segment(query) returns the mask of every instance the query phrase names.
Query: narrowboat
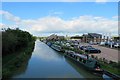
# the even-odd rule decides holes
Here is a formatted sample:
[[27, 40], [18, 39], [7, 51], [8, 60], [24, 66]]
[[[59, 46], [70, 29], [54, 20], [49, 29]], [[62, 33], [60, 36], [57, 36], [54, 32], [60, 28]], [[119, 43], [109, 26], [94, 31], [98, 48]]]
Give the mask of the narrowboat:
[[53, 45], [52, 43], [51, 48], [59, 52], [64, 52], [64, 51], [61, 46], [54, 44]]
[[75, 53], [74, 51], [66, 50], [65, 53], [65, 57], [67, 57], [75, 61], [79, 64], [83, 66], [87, 69], [94, 72], [98, 72], [103, 73], [103, 70], [100, 65], [98, 61], [92, 58], [87, 55]]
[[45, 43], [50, 47], [51, 47], [52, 43], [50, 42]]

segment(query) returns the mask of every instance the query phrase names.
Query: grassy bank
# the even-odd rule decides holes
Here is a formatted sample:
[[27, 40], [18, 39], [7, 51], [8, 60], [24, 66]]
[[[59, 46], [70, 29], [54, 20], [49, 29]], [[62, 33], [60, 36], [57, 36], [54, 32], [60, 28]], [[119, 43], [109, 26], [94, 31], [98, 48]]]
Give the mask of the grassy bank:
[[[120, 76], [120, 68], [116, 67], [114, 67], [115, 65], [110, 64], [102, 62], [101, 60], [100, 62], [101, 66], [103, 69], [108, 71], [119, 76]], [[116, 65], [119, 65], [120, 63], [116, 63]]]
[[31, 41], [33, 42], [29, 42], [28, 46], [23, 48], [16, 52], [6, 56], [4, 56], [2, 60], [4, 61], [2, 61], [3, 63], [2, 74], [3, 78], [10, 77], [15, 74], [20, 72], [24, 72], [25, 69], [27, 65], [27, 63], [31, 56], [34, 48], [35, 42], [36, 41]]
[[118, 62], [109, 61], [109, 63], [105, 58], [101, 59], [103, 58], [98, 58], [96, 55], [96, 57], [92, 55], [90, 56], [94, 58], [97, 60], [98, 60], [98, 61], [101, 65], [102, 68], [107, 71], [113, 74], [120, 76], [120, 67], [119, 69], [120, 65], [120, 62], [116, 63]]

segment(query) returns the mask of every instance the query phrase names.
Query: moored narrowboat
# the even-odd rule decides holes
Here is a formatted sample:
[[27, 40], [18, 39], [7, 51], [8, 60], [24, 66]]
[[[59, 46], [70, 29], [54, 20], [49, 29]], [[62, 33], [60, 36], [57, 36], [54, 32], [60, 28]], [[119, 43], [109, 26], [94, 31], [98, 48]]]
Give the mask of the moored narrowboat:
[[94, 72], [98, 72], [102, 73], [103, 71], [103, 70], [100, 65], [98, 61], [92, 58], [87, 55], [80, 54], [76, 53], [73, 51], [68, 50], [68, 52], [66, 49], [65, 54], [65, 56], [75, 61], [79, 64], [83, 66], [87, 69]]
[[52, 43], [50, 42], [45, 43], [50, 47], [51, 47]]
[[52, 43], [51, 48], [59, 52], [64, 52], [64, 51], [61, 46], [54, 44], [53, 45]]

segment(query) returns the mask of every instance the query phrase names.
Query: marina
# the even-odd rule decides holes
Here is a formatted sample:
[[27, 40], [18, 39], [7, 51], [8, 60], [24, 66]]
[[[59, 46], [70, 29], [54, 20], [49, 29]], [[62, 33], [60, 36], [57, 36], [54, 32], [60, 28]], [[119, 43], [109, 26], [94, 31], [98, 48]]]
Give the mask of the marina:
[[59, 79], [57, 78], [68, 80], [81, 80], [79, 79], [88, 80], [120, 80], [120, 60], [119, 56], [120, 46], [120, 34], [118, 31], [118, 12], [119, 3], [114, 0], [114, 2], [110, 2], [107, 0], [97, 0], [90, 2], [82, 0], [75, 0], [69, 1], [71, 0], [53, 1], [25, 1], [26, 0], [18, 2], [14, 1], [2, 1], [2, 7], [3, 7], [0, 11], [1, 19], [0, 23], [1, 33], [1, 54], [2, 59], [1, 60], [1, 75], [0, 75], [3, 80], [10, 79], [10, 80], [19, 79]]

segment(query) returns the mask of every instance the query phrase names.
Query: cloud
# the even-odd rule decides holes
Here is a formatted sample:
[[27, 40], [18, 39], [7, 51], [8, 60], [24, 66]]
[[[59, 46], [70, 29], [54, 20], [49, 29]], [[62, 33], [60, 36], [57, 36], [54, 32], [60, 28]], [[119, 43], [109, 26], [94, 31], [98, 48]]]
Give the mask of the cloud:
[[26, 21], [22, 23], [26, 24], [30, 24], [31, 26], [30, 31], [35, 32], [41, 33], [42, 32], [59, 32], [57, 33], [61, 32], [78, 33], [86, 33], [90, 32], [103, 33], [116, 33], [118, 31], [118, 27], [117, 23], [118, 24], [116, 20], [112, 20], [102, 17], [86, 16], [80, 16], [80, 17], [69, 20], [65, 20], [60, 18], [61, 17], [47, 16], [49, 17], [45, 17], [35, 20], [24, 20]]
[[0, 24], [0, 29], [4, 28], [5, 26], [5, 24], [1, 23]]
[[108, 0], [96, 0], [96, 2], [108, 2]]
[[2, 16], [3, 17], [8, 20], [13, 21], [17, 23], [21, 21], [22, 20], [18, 17], [17, 17], [6, 11], [1, 10], [0, 13]]
[[55, 16], [62, 15], [64, 13], [59, 11], [50, 10], [49, 12], [49, 16]]
[[[117, 16], [114, 16], [110, 19], [104, 17], [98, 16], [85, 15], [69, 19], [70, 20], [65, 20], [59, 17], [55, 16], [46, 16], [41, 18], [35, 19], [20, 19], [20, 18], [13, 15], [12, 14], [5, 11], [3, 11], [4, 13], [4, 15], [7, 20], [11, 20], [11, 21], [15, 22], [15, 23], [14, 27], [16, 25], [20, 26], [21, 29], [26, 30], [34, 34], [47, 33], [67, 33], [65, 32], [72, 33], [86, 33], [90, 32], [103, 33], [116, 33], [117, 35], [118, 29], [118, 23]], [[9, 16], [10, 14], [10, 18]], [[17, 21], [17, 25], [16, 23]]]

